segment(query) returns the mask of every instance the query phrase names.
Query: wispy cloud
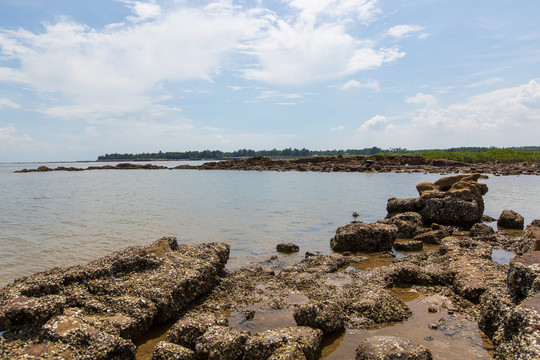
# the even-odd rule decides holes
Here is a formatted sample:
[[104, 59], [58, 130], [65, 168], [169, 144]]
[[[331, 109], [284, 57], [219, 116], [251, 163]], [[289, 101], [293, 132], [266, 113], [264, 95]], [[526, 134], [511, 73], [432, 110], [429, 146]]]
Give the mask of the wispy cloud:
[[355, 80], [350, 80], [345, 83], [339, 86], [338, 87], [339, 90], [344, 90], [342, 91], [353, 89], [361, 88], [366, 89], [370, 89], [374, 91], [380, 91], [380, 86], [378, 81], [376, 80], [371, 80], [362, 82]]
[[2, 107], [7, 107], [15, 109], [18, 109], [22, 107], [18, 104], [9, 99], [4, 98], [0, 98], [0, 109], [4, 108]]
[[[400, 25], [394, 26], [389, 29], [386, 34], [391, 37], [398, 39], [400, 39], [405, 38], [410, 36], [414, 33], [417, 33], [425, 29], [425, 27], [418, 25], [410, 25], [404, 24], [406, 25]], [[418, 37], [423, 38], [427, 37], [427, 33], [423, 33]]]

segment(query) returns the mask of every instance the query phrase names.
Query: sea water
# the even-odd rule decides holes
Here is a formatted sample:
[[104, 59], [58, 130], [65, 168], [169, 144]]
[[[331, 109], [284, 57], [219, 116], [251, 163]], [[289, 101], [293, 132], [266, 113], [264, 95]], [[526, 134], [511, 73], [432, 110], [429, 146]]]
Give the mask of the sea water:
[[[283, 242], [293, 242], [300, 246], [300, 253], [290, 256], [289, 261], [300, 261], [306, 251], [330, 253], [329, 241], [337, 229], [353, 220], [352, 213], [357, 212], [361, 221], [372, 222], [385, 217], [387, 199], [391, 197], [418, 197], [415, 187], [417, 183], [437, 180], [442, 175], [434, 174], [278, 172], [201, 170], [97, 170], [77, 172], [56, 171], [52, 172], [18, 173], [12, 172], [25, 168], [71, 166], [85, 168], [103, 163], [21, 164], [0, 164], [0, 287], [17, 278], [53, 267], [81, 264], [129, 246], [146, 244], [165, 236], [176, 236], [180, 242], [193, 244], [217, 241], [230, 243], [231, 255], [227, 267], [232, 268], [266, 259], [275, 254], [276, 244]], [[485, 198], [485, 214], [497, 218], [504, 209], [515, 210], [524, 216], [526, 224], [540, 217], [540, 177], [522, 176], [491, 177], [481, 181], [488, 185], [489, 191]], [[171, 167], [181, 164], [197, 164], [188, 162], [160, 162], [155, 164]]]

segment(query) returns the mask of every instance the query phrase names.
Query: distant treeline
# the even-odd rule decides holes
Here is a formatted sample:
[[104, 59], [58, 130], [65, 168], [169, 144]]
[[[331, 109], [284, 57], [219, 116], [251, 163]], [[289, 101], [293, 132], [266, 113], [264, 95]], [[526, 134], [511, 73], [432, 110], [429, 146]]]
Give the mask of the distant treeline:
[[509, 161], [540, 161], [540, 146], [525, 146], [500, 149], [493, 147], [464, 147], [445, 149], [410, 150], [402, 148], [381, 149], [377, 147], [358, 149], [336, 150], [322, 150], [324, 151], [291, 148], [266, 150], [258, 150], [242, 149], [231, 152], [225, 152], [217, 150], [213, 150], [178, 152], [166, 152], [131, 154], [121, 154], [115, 153], [98, 156], [98, 161], [131, 160], [169, 160], [220, 159], [261, 156], [276, 158], [293, 158], [319, 156], [335, 156], [339, 155], [348, 156], [387, 154], [402, 155], [419, 155], [432, 158], [446, 158], [458, 161], [469, 162], [479, 162], [478, 159], [483, 159], [482, 161], [505, 161], [516, 156], [519, 157]]

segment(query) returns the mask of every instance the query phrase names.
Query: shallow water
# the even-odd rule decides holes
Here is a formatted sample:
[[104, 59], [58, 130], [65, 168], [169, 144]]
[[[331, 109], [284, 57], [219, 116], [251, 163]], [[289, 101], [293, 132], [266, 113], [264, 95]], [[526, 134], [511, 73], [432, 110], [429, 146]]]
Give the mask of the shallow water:
[[[25, 168], [66, 166], [87, 167], [96, 163], [65, 163], [61, 164], [0, 164], [0, 287], [18, 277], [56, 266], [66, 266], [84, 263], [128, 246], [146, 244], [164, 236], [177, 236], [180, 242], [193, 243], [220, 241], [231, 244], [231, 256], [227, 267], [233, 268], [255, 261], [262, 261], [275, 254], [275, 246], [281, 242], [294, 242], [300, 246], [300, 252], [287, 257], [289, 263], [301, 260], [306, 251], [330, 253], [329, 242], [337, 227], [348, 224], [356, 210], [360, 215], [359, 220], [371, 222], [386, 216], [386, 202], [389, 197], [416, 197], [416, 183], [439, 179], [439, 174], [387, 174], [229, 171], [167, 170], [101, 170], [78, 172], [57, 172], [14, 174], [14, 170]], [[528, 176], [491, 177], [485, 181], [490, 189], [485, 198], [486, 214], [496, 218], [506, 208], [522, 213], [527, 223], [540, 216], [540, 177]], [[166, 162], [158, 164], [172, 167], [187, 162]]]
[[403, 288], [397, 296], [408, 305], [413, 312], [413, 316], [401, 323], [396, 323], [389, 326], [376, 328], [369, 330], [348, 329], [341, 333], [326, 337], [323, 346], [321, 358], [326, 360], [341, 359], [354, 359], [356, 349], [361, 341], [370, 337], [379, 335], [405, 337], [412, 341], [429, 348], [435, 360], [474, 359], [487, 360], [492, 358], [492, 346], [490, 341], [478, 328], [477, 324], [458, 313], [449, 314], [445, 309], [434, 313], [428, 312], [428, 306], [420, 294]]

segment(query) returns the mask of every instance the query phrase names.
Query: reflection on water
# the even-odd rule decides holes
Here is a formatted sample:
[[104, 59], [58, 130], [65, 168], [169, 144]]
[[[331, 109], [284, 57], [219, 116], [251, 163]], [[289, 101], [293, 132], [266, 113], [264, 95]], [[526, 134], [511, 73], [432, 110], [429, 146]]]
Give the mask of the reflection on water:
[[469, 359], [487, 360], [492, 358], [492, 346], [490, 341], [478, 328], [476, 322], [470, 320], [458, 313], [449, 314], [446, 310], [441, 309], [437, 312], [429, 312], [427, 302], [416, 292], [405, 289], [400, 289], [394, 294], [407, 303], [413, 314], [408, 320], [385, 327], [380, 327], [370, 330], [348, 329], [341, 333], [335, 334], [324, 339], [321, 358], [326, 360], [337, 359], [354, 359], [356, 349], [362, 340], [374, 336], [393, 336], [404, 337], [431, 350], [434, 359], [442, 360]]
[[[300, 252], [285, 260], [300, 260], [306, 251], [330, 253], [329, 242], [337, 227], [347, 224], [355, 211], [361, 214], [360, 221], [373, 222], [386, 216], [386, 202], [389, 197], [417, 197], [415, 185], [420, 182], [437, 180], [440, 176], [436, 174], [391, 174], [215, 171], [179, 170], [109, 170], [13, 174], [14, 170], [42, 165], [55, 167], [60, 164], [0, 164], [0, 271], [0, 287], [18, 277], [56, 266], [65, 266], [83, 263], [131, 245], [145, 244], [164, 236], [177, 236], [180, 242], [194, 243], [221, 241], [231, 244], [231, 257], [227, 267], [232, 268], [254, 261], [263, 261], [275, 254], [276, 245], [281, 242], [294, 242], [300, 246]], [[516, 210], [524, 216], [527, 223], [540, 215], [540, 176], [495, 177], [485, 180], [490, 189], [485, 198], [487, 214], [497, 218], [503, 209]], [[77, 163], [61, 165], [85, 167], [95, 164]], [[164, 163], [172, 168], [176, 163]]]

